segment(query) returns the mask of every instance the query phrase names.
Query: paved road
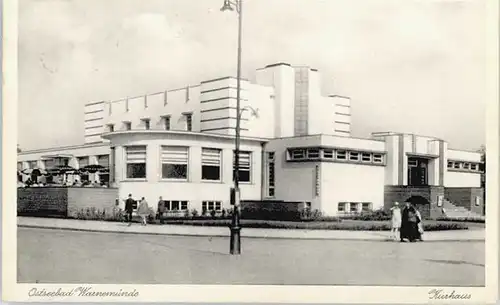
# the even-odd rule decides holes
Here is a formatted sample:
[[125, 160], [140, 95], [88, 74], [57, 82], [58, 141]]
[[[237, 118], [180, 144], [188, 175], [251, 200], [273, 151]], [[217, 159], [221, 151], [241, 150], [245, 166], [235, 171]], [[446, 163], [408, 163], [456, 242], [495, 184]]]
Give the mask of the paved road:
[[477, 286], [485, 286], [485, 255], [484, 242], [453, 242], [405, 243], [374, 241], [310, 240], [242, 239], [242, 256], [228, 256], [229, 239], [223, 237], [163, 236], [84, 232], [18, 228], [18, 281], [24, 283], [37, 282], [41, 283], [152, 284], [251, 284], [370, 285]]

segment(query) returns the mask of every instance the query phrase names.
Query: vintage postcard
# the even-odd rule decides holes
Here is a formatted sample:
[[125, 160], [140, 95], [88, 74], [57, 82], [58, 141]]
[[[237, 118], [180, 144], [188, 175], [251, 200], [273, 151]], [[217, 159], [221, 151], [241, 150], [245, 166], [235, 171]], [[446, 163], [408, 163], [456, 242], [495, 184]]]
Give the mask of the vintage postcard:
[[369, 303], [495, 303], [498, 289], [498, 1], [481, 0], [360, 0], [14, 0], [3, 2], [3, 144], [2, 253], [3, 301], [72, 302]]

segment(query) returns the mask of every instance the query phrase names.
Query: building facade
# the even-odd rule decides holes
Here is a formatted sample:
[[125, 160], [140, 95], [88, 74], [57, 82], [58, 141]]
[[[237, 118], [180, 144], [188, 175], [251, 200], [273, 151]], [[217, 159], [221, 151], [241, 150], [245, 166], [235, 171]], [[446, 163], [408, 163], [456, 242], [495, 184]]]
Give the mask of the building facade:
[[340, 215], [387, 208], [395, 201], [404, 201], [414, 197], [426, 206], [425, 211], [435, 216], [446, 208], [474, 215], [483, 204], [480, 169], [481, 157], [479, 153], [450, 149], [447, 142], [438, 138], [390, 132], [375, 133], [368, 139], [351, 137], [351, 98], [335, 94], [323, 95], [320, 89], [320, 72], [308, 67], [295, 67], [281, 62], [256, 70], [256, 83], [242, 80], [240, 114], [236, 110], [236, 79], [231, 77], [212, 79], [178, 89], [109, 101], [90, 102], [85, 105], [85, 142], [80, 146], [54, 148], [23, 152], [18, 155], [18, 169], [45, 168], [59, 164], [80, 168], [90, 164], [98, 164], [109, 168], [109, 176], [101, 177], [98, 173], [88, 179], [105, 179], [118, 188], [120, 198], [125, 198], [130, 193], [154, 203], [161, 195], [171, 210], [228, 209], [230, 189], [233, 185], [234, 139], [237, 117], [241, 117], [241, 149], [239, 161], [242, 200], [273, 202], [280, 201], [301, 201], [327, 215]]

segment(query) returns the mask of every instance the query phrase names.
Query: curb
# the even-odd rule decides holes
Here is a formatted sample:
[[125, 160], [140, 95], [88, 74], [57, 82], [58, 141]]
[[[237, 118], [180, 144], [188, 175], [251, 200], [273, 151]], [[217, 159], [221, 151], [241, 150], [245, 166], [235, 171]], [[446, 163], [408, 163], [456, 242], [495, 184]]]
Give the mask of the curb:
[[[164, 236], [183, 236], [206, 237], [229, 237], [229, 235], [211, 234], [198, 234], [168, 233], [146, 232], [138, 232], [134, 231], [130, 232], [122, 231], [115, 231], [96, 229], [86, 229], [62, 227], [19, 224], [16, 227], [21, 228], [43, 229], [68, 231], [83, 232], [108, 233], [123, 234], [145, 235]], [[318, 237], [288, 237], [266, 236], [241, 236], [242, 238], [263, 239], [274, 239], [309, 240], [328, 240], [351, 241], [361, 241], [394, 242], [393, 240], [380, 238], [346, 238], [326, 237], [322, 238]], [[423, 241], [427, 243], [432, 242], [484, 242], [484, 239], [472, 239], [447, 239], [425, 240]]]

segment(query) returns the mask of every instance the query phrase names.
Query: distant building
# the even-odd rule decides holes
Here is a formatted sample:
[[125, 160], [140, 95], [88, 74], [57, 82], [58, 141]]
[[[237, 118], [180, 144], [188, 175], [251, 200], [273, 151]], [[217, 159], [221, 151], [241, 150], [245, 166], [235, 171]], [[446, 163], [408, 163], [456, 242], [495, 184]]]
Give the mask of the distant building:
[[[437, 138], [392, 132], [376, 133], [369, 139], [351, 138], [351, 98], [338, 95], [323, 96], [320, 91], [320, 75], [317, 70], [280, 63], [256, 70], [256, 84], [243, 79], [241, 94], [241, 132], [240, 175], [242, 200], [274, 201], [299, 201], [328, 215], [341, 215], [389, 207], [395, 201], [411, 200], [423, 206], [424, 212], [437, 216], [444, 206], [460, 215], [482, 214], [481, 157], [480, 153], [449, 149], [446, 141]], [[205, 81], [192, 86], [117, 100], [92, 102], [85, 105], [85, 143], [79, 146], [25, 151], [18, 154], [18, 169], [33, 168], [48, 168], [57, 164], [67, 165], [78, 168], [91, 164], [99, 164], [110, 169], [109, 176], [94, 175], [88, 179], [100, 180], [105, 179], [118, 188], [120, 198], [124, 198], [130, 193], [153, 202], [160, 196], [169, 201], [171, 209], [220, 209], [229, 207], [229, 192], [233, 184], [234, 137], [236, 125], [236, 78], [225, 77]]]

